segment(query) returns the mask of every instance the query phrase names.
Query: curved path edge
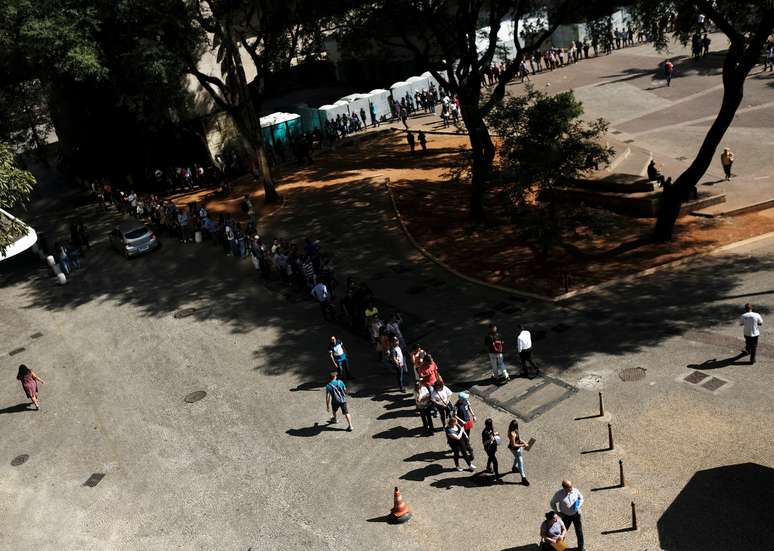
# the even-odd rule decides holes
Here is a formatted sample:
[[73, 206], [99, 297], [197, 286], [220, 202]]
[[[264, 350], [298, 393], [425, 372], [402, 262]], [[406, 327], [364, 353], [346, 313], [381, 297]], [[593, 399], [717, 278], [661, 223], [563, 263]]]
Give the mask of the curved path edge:
[[695, 253], [679, 259], [654, 266], [632, 274], [608, 280], [601, 283], [580, 288], [554, 297], [521, 291], [488, 282], [463, 274], [435, 256], [418, 243], [409, 230], [400, 212], [388, 178], [384, 176], [383, 181], [386, 188], [396, 217], [403, 232], [413, 247], [429, 260], [455, 276], [471, 283], [514, 295], [554, 303], [558, 303], [588, 293], [605, 289], [619, 283], [631, 282], [654, 273], [682, 266], [699, 260], [704, 257], [720, 253], [770, 238], [774, 238], [774, 232], [769, 232], [738, 241], [730, 243], [702, 252]]

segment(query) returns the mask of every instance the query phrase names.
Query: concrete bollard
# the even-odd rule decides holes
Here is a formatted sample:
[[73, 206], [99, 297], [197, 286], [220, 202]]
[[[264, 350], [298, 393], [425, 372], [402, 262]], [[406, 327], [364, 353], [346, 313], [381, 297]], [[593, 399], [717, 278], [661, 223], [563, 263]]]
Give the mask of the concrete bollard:
[[56, 274], [57, 279], [57, 283], [60, 285], [64, 285], [67, 283], [67, 279], [64, 273], [61, 272], [61, 269], [57, 275]]
[[201, 243], [202, 241], [202, 232], [200, 231], [196, 231], [194, 235], [194, 239], [195, 243]]
[[634, 502], [631, 502], [632, 520], [632, 530], [636, 531], [638, 528], [636, 512], [636, 507]]

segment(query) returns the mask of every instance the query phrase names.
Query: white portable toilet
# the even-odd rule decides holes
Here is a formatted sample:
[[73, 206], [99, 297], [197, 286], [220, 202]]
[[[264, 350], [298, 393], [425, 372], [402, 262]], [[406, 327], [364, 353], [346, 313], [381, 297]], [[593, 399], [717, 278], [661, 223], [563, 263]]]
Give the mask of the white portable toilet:
[[394, 83], [390, 88], [390, 91], [392, 95], [394, 101], [399, 102], [408, 93], [413, 95], [411, 84], [403, 81]]
[[426, 78], [428, 82], [428, 87], [431, 83], [435, 88], [436, 90], [440, 90], [440, 85], [436, 78], [434, 77], [430, 71], [425, 71], [421, 76], [421, 77]]
[[413, 76], [406, 80], [406, 83], [412, 88], [410, 88], [412, 96], [417, 92], [424, 90], [429, 90], [429, 80], [425, 77], [417, 76]]
[[338, 101], [331, 105], [324, 105], [318, 108], [320, 112], [322, 112], [327, 121], [331, 121], [336, 119], [337, 115], [340, 115], [344, 116], [349, 114], [349, 104], [345, 102]]
[[355, 93], [344, 97], [339, 101], [346, 101], [349, 105], [350, 113], [354, 113], [360, 116], [360, 110], [363, 109], [366, 114], [366, 118], [367, 124], [370, 124], [370, 116], [368, 96], [367, 94]]
[[392, 114], [388, 100], [390, 95], [389, 91], [382, 89], [374, 89], [368, 93], [368, 100], [374, 107], [377, 119], [381, 120], [382, 117], [391, 118]]

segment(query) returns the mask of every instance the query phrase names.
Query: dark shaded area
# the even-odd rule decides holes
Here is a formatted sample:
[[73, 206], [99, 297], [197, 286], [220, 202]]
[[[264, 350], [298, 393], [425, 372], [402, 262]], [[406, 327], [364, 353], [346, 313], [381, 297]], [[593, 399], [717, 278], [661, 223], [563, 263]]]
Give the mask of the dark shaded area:
[[20, 403], [15, 405], [0, 409], [0, 414], [16, 413], [21, 412], [28, 412], [26, 411], [32, 412], [36, 410], [30, 408], [30, 402]]
[[322, 425], [318, 423], [314, 423], [312, 426], [295, 429], [287, 429], [286, 434], [297, 437], [316, 437], [324, 431], [346, 431], [346, 427], [329, 424]]
[[710, 360], [707, 360], [699, 364], [690, 364], [686, 366], [688, 369], [709, 370], [722, 368], [734, 365], [748, 365], [750, 361], [741, 362], [737, 360], [743, 358], [747, 354], [741, 353], [737, 354], [737, 355], [719, 360], [714, 358]]
[[774, 524], [774, 508], [769, 505], [774, 494], [774, 468], [752, 463], [745, 463], [720, 467], [696, 472], [658, 521], [657, 526], [661, 548], [667, 551], [680, 551], [690, 549], [700, 549], [704, 551], [727, 551], [733, 549], [772, 549], [771, 536], [767, 528]]
[[501, 551], [540, 551], [540, 546], [537, 544], [529, 544], [527, 545], [521, 546], [504, 549]]
[[424, 428], [421, 426], [411, 428], [407, 428], [402, 426], [396, 426], [373, 435], [373, 439], [389, 439], [393, 440], [408, 437], [416, 437], [423, 436], [424, 432]]
[[420, 482], [430, 477], [436, 476], [444, 472], [450, 470], [437, 463], [432, 463], [425, 466], [409, 471], [400, 477], [400, 479]]

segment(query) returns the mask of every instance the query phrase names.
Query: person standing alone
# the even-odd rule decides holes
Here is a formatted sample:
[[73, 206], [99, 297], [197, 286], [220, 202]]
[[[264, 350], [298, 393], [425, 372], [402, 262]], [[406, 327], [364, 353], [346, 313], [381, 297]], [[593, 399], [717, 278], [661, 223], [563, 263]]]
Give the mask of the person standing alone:
[[671, 87], [671, 83], [674, 66], [670, 59], [665, 61], [664, 68], [665, 76], [668, 88], [669, 87]]
[[407, 141], [410, 148], [410, 151], [413, 156], [415, 153], [415, 138], [413, 132], [409, 131], [407, 133]]
[[530, 375], [528, 365], [532, 367], [535, 371], [535, 375], [540, 375], [541, 373], [540, 369], [535, 365], [531, 358], [532, 350], [532, 346], [531, 333], [522, 325], [519, 326], [520, 331], [517, 337], [517, 349], [521, 364], [522, 376], [528, 378], [534, 378], [534, 375]]
[[743, 331], [745, 342], [745, 348], [744, 353], [750, 356], [750, 364], [755, 364], [757, 346], [760, 333], [759, 327], [763, 324], [762, 318], [758, 313], [754, 312], [751, 303], [745, 304], [745, 311], [740, 318], [740, 324], [744, 327]]
[[734, 155], [732, 151], [726, 146], [721, 154], [721, 162], [725, 174], [725, 178], [728, 182], [732, 176], [731, 171], [734, 160]]
[[507, 383], [510, 379], [504, 363], [503, 355], [504, 343], [498, 332], [495, 324], [489, 324], [489, 332], [485, 338], [485, 345], [487, 349], [493, 377], [496, 383]]

